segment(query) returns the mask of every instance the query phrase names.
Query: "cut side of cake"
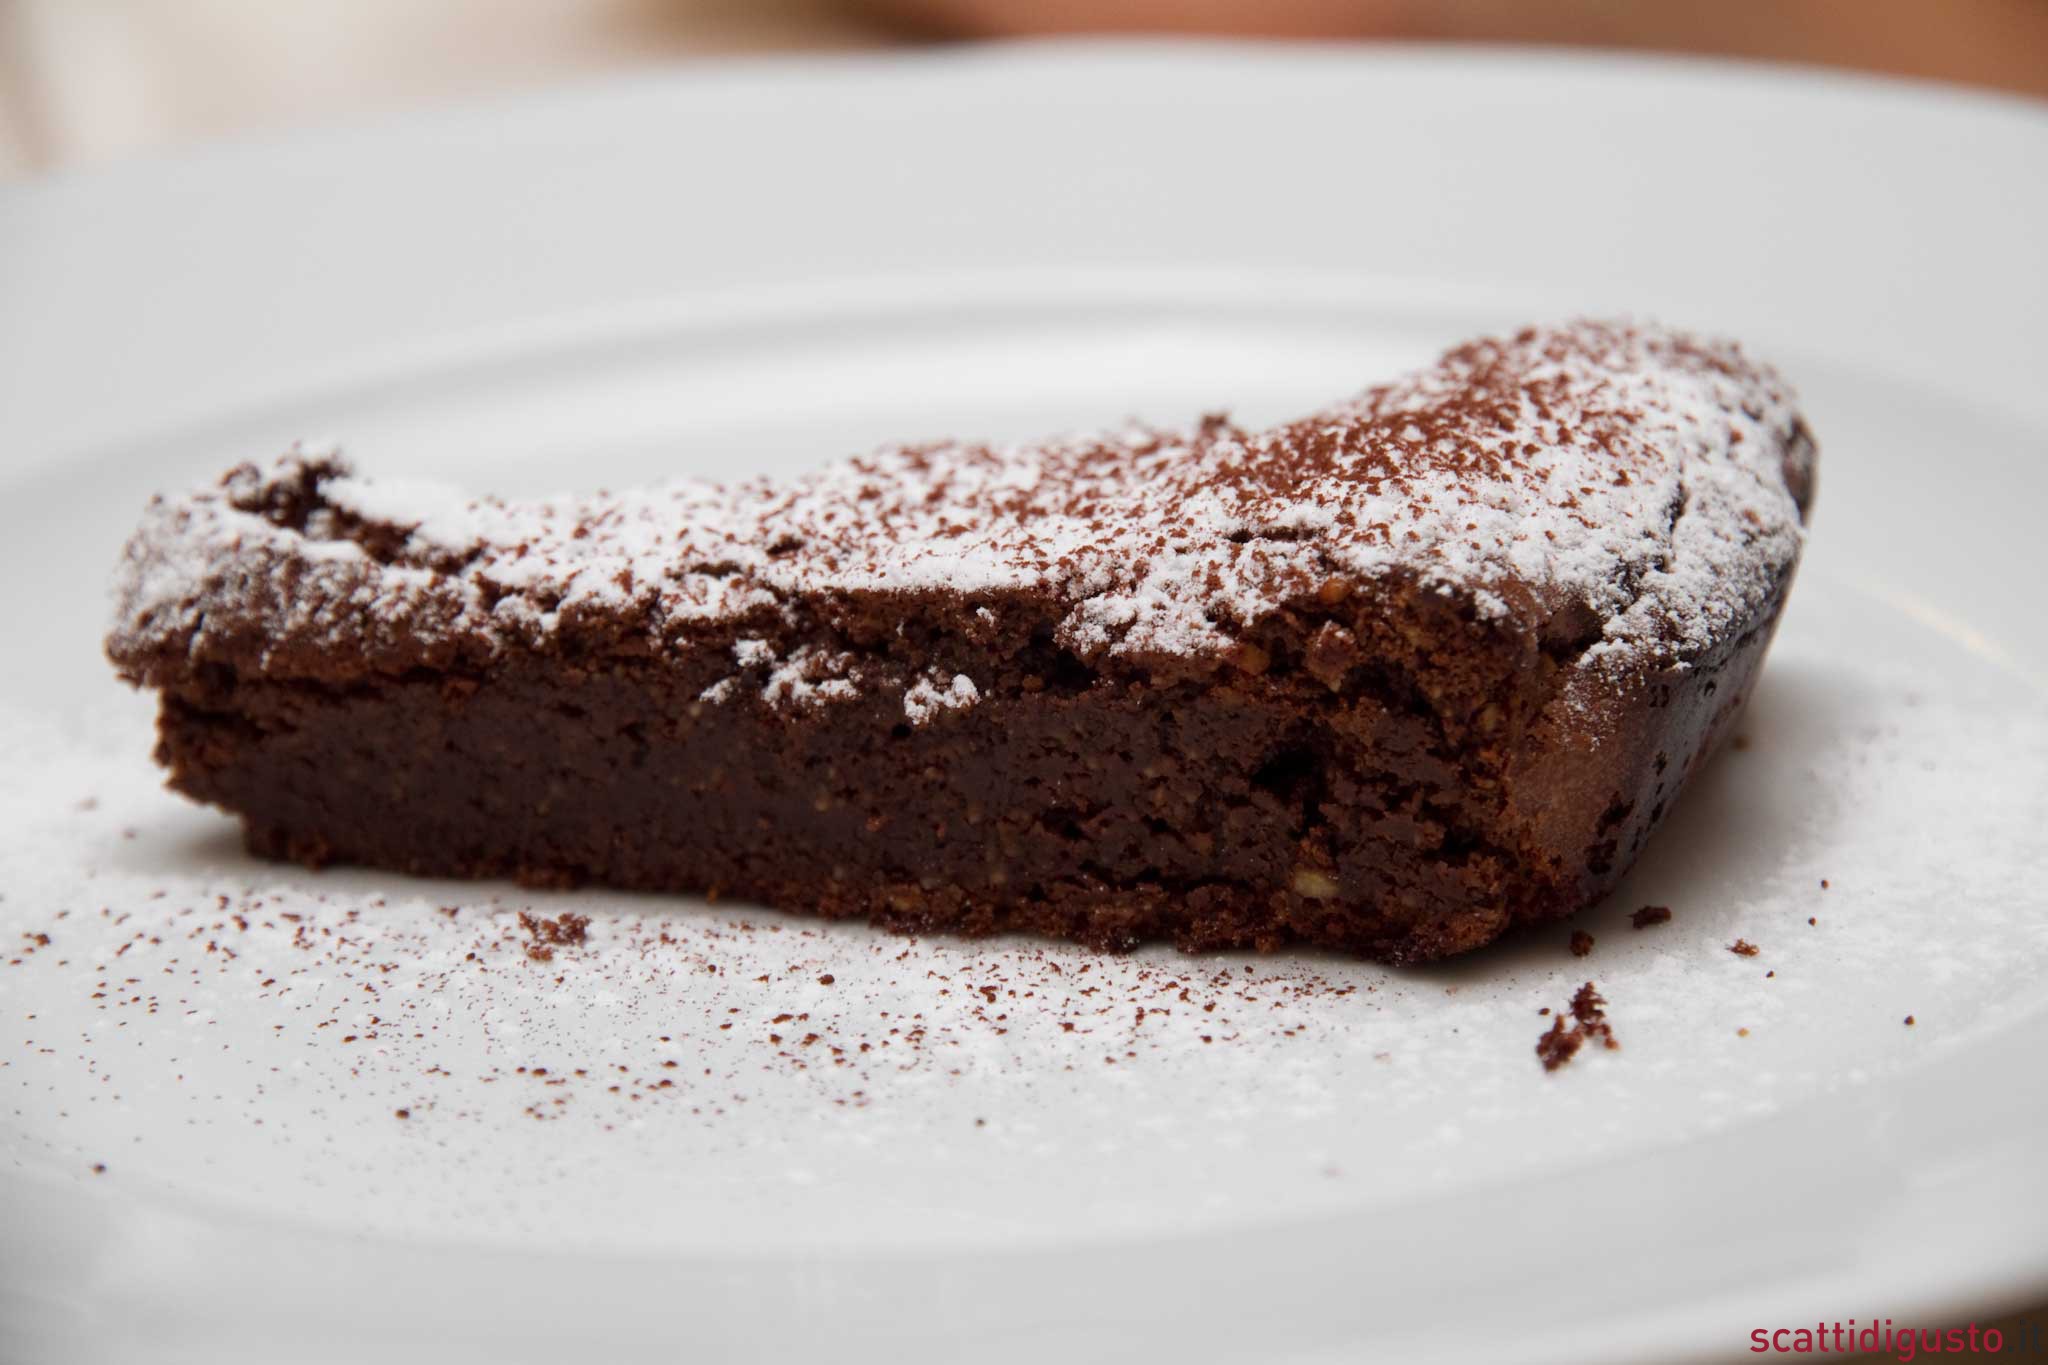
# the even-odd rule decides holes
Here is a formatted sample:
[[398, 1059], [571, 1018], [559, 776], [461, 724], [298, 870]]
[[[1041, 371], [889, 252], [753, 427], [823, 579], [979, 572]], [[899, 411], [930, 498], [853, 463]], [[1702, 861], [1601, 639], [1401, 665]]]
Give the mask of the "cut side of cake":
[[1802, 547], [1815, 451], [1784, 382], [1731, 345], [1645, 325], [1581, 322], [1461, 345], [1433, 367], [1269, 431], [1244, 432], [1223, 418], [1017, 446], [944, 443], [886, 449], [796, 478], [516, 502], [358, 475], [338, 453], [302, 449], [150, 506], [120, 565], [110, 656], [125, 679], [161, 693], [159, 756], [175, 789], [240, 816], [252, 851], [317, 864], [339, 859], [419, 874], [701, 893], [917, 931], [1032, 931], [1114, 948], [1162, 938], [1190, 949], [1314, 944], [1400, 963], [1443, 957], [1588, 905], [1616, 881], [1730, 724], [1759, 669]]

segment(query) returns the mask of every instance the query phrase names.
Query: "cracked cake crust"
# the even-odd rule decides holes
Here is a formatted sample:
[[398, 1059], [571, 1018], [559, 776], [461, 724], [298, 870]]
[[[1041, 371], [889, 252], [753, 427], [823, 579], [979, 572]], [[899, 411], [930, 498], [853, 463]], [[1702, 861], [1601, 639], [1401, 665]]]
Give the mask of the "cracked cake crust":
[[1014, 447], [950, 444], [889, 449], [793, 480], [515, 503], [357, 477], [337, 454], [297, 450], [267, 469], [238, 467], [214, 490], [153, 502], [124, 559], [109, 653], [126, 678], [162, 692], [161, 757], [179, 790], [242, 815], [252, 849], [314, 863], [338, 857], [422, 873], [699, 891], [914, 929], [1033, 930], [1115, 947], [1163, 937], [1192, 948], [1309, 942], [1401, 962], [1437, 957], [1578, 908], [1618, 877], [1747, 694], [1798, 559], [1814, 449], [1781, 381], [1731, 347], [1651, 327], [1583, 322], [1460, 347], [1432, 369], [1264, 433], [1222, 420]]

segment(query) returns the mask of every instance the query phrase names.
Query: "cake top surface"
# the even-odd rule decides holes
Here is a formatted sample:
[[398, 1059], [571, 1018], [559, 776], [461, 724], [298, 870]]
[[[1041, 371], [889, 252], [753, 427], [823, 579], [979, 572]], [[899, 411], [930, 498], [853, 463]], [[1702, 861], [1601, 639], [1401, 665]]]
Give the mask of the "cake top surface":
[[1296, 421], [1249, 433], [1217, 417], [1180, 431], [1147, 426], [1020, 446], [950, 442], [885, 448], [796, 478], [719, 484], [688, 479], [641, 491], [509, 502], [424, 482], [359, 477], [338, 453], [297, 447], [267, 468], [240, 466], [210, 490], [155, 500], [123, 557], [111, 650], [117, 658], [205, 651], [211, 634], [256, 629], [279, 648], [329, 646], [383, 631], [538, 648], [580, 615], [630, 613], [660, 650], [722, 624], [762, 619], [801, 595], [943, 591], [998, 603], [1006, 593], [1050, 594], [1063, 610], [1059, 641], [1083, 657], [1197, 655], [1229, 647], [1243, 628], [1335, 579], [1358, 584], [1397, 575], [1469, 599], [1482, 617], [1583, 608], [1600, 627], [1579, 666], [1625, 664], [1706, 647], [1754, 612], [1798, 553], [1811, 453], [1786, 384], [1731, 345], [1648, 325], [1587, 321], [1464, 344], [1428, 368]]

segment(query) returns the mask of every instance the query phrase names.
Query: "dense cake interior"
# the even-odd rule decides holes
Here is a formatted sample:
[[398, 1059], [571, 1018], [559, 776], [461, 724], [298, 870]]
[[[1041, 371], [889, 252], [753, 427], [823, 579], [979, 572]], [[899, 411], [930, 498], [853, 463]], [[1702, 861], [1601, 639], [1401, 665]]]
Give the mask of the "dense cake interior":
[[[998, 601], [996, 609], [883, 596], [838, 605], [831, 622], [794, 622], [772, 645], [753, 638], [677, 662], [614, 646], [576, 659], [511, 659], [483, 672], [421, 670], [365, 684], [246, 678], [228, 666], [206, 670], [166, 692], [163, 757], [187, 794], [246, 813], [253, 845], [278, 857], [371, 861], [416, 873], [707, 891], [757, 902], [879, 917], [899, 926], [1042, 930], [1114, 947], [1165, 936], [1194, 947], [1309, 941], [1391, 957], [1449, 950], [1514, 907], [1550, 912], [1568, 889], [1531, 876], [1526, 849], [1501, 847], [1505, 758], [1557, 683], [1557, 665], [1538, 647], [1431, 590], [1344, 592], [1336, 586], [1273, 617], [1207, 672], [1087, 664], [1053, 641], [1057, 622], [1043, 602]], [[851, 699], [818, 694], [851, 670], [868, 685]], [[922, 687], [930, 700], [907, 714], [895, 698]], [[738, 678], [731, 701], [702, 698]], [[1384, 913], [1363, 919], [1349, 909], [1364, 901]]]

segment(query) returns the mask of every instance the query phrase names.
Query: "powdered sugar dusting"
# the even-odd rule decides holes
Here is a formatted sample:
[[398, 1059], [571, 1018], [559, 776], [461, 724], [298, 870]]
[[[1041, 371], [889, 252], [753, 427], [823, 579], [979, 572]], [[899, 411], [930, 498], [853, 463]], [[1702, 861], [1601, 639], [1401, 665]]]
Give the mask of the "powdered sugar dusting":
[[904, 701], [905, 714], [912, 725], [924, 725], [944, 710], [964, 709], [973, 705], [979, 700], [979, 692], [972, 680], [964, 674], [956, 674], [948, 682], [922, 677], [907, 689]]
[[[288, 670], [294, 651], [361, 636], [365, 620], [390, 634], [486, 652], [542, 647], [574, 618], [601, 610], [641, 621], [653, 650], [685, 649], [706, 627], [764, 619], [800, 596], [944, 590], [986, 599], [1009, 593], [1049, 594], [1065, 609], [1058, 642], [1086, 660], [1206, 655], [1230, 648], [1239, 633], [1331, 580], [1403, 577], [1467, 599], [1478, 616], [1499, 619], [1580, 607], [1603, 626], [1582, 667], [1633, 666], [1706, 648], [1765, 602], [1797, 555], [1810, 453], [1787, 387], [1732, 346], [1647, 326], [1584, 322], [1459, 347], [1433, 368], [1276, 429], [1251, 434], [1215, 417], [1184, 431], [1146, 427], [1012, 448], [964, 443], [889, 448], [794, 479], [718, 486], [693, 480], [627, 494], [508, 502], [431, 485], [360, 477], [331, 453], [297, 448], [268, 469], [239, 468], [216, 489], [154, 503], [126, 553], [112, 646], [117, 657], [205, 656], [231, 636], [261, 635], [268, 666]], [[858, 684], [829, 653], [777, 661], [739, 656], [739, 667], [770, 667], [764, 695], [788, 705], [830, 701]], [[908, 716], [958, 695], [945, 679]], [[714, 703], [740, 690], [714, 684], [703, 696]]]
[[849, 699], [857, 695], [857, 688], [848, 673], [854, 661], [850, 654], [826, 651], [807, 646], [798, 649], [771, 671], [762, 691], [763, 699], [775, 704], [802, 706], [817, 705], [828, 701]]

